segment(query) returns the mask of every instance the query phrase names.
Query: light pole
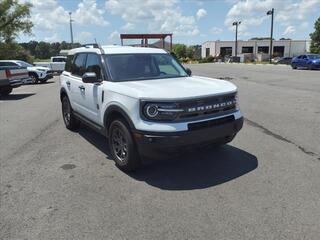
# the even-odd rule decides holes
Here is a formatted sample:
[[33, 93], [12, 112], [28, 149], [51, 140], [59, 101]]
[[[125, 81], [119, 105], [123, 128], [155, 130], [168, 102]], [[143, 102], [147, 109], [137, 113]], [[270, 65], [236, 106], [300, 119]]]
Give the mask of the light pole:
[[273, 44], [273, 26], [274, 12], [274, 8], [273, 8], [267, 12], [267, 15], [271, 15], [271, 32], [270, 36], [271, 34], [270, 39], [270, 47], [269, 54], [270, 52], [269, 59], [269, 63], [271, 63], [272, 59], [272, 54], [273, 50], [272, 52], [273, 48], [272, 50]]
[[71, 16], [72, 14], [72, 12], [69, 12], [70, 18], [70, 27], [71, 41], [71, 45], [73, 45], [73, 36], [72, 23], [73, 21]]
[[236, 26], [236, 30], [235, 41], [235, 57], [237, 57], [237, 53], [238, 41], [238, 25], [242, 24], [241, 23], [241, 21], [236, 21], [231, 25]]

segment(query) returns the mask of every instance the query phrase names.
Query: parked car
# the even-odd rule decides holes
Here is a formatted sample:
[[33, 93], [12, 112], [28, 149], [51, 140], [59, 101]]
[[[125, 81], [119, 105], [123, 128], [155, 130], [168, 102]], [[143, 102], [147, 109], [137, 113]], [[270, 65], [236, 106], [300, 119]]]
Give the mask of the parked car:
[[277, 59], [273, 62], [276, 64], [285, 64], [290, 65], [292, 60], [292, 57], [282, 57]]
[[320, 54], [303, 54], [292, 59], [291, 65], [293, 69], [302, 68], [306, 68], [311, 70], [314, 69], [320, 69]]
[[22, 85], [23, 83], [31, 80], [29, 76], [28, 72], [26, 68], [14, 67], [15, 66], [10, 67], [0, 66], [0, 95], [5, 96], [9, 95], [12, 91], [13, 88], [16, 88]]
[[191, 69], [186, 69], [172, 56], [163, 49], [136, 47], [110, 46], [103, 47], [95, 46], [70, 49], [65, 70], [60, 77], [61, 88], [60, 97], [62, 104], [62, 115], [66, 128], [73, 130], [79, 127], [80, 122], [85, 123], [108, 137], [108, 142], [112, 156], [119, 168], [126, 171], [134, 170], [141, 164], [141, 156], [158, 156], [172, 150], [182, 150], [186, 147], [192, 148], [197, 145], [207, 144], [222, 145], [231, 142], [243, 125], [243, 118], [237, 103], [237, 87], [230, 82], [206, 77], [192, 76]]
[[35, 66], [40, 66], [49, 68], [52, 72], [55, 72], [60, 73], [64, 70], [66, 61], [66, 56], [53, 56], [55, 57], [51, 57], [51, 61], [49, 62], [34, 62]]
[[31, 64], [23, 61], [17, 60], [0, 60], [0, 66], [5, 66], [9, 67], [9, 66], [25, 68], [28, 70], [30, 78], [31, 78], [31, 83], [39, 83], [37, 82], [43, 83], [52, 78], [53, 78], [53, 72], [48, 68], [44, 67], [34, 66]]

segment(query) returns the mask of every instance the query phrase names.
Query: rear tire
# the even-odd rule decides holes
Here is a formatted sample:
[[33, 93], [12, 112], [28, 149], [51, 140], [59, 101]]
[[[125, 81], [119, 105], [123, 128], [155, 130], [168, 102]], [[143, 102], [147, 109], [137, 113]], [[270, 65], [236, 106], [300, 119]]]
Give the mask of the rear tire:
[[0, 95], [4, 96], [8, 96], [12, 91], [12, 89], [10, 86], [9, 88], [5, 88], [0, 90]]
[[78, 129], [80, 125], [80, 121], [79, 120], [75, 118], [71, 105], [67, 96], [64, 96], [62, 99], [62, 112], [63, 118], [66, 128], [70, 130], [74, 130]]
[[110, 150], [113, 158], [118, 168], [124, 171], [133, 171], [137, 169], [141, 164], [140, 157], [136, 147], [136, 145], [128, 126], [124, 121], [120, 119], [115, 119], [111, 124], [108, 131], [109, 135], [108, 138]]

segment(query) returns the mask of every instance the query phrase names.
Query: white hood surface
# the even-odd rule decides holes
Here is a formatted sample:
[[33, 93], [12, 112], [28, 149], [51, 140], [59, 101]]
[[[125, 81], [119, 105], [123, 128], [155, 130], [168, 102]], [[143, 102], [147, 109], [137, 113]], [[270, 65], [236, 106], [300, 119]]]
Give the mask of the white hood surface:
[[176, 78], [158, 79], [152, 80], [132, 81], [120, 82], [114, 83], [114, 87], [118, 92], [128, 96], [141, 99], [173, 100], [180, 99], [184, 99], [217, 95], [235, 92], [237, 91], [237, 87], [233, 84], [227, 81], [216, 79], [197, 76], [190, 77], [182, 77]]

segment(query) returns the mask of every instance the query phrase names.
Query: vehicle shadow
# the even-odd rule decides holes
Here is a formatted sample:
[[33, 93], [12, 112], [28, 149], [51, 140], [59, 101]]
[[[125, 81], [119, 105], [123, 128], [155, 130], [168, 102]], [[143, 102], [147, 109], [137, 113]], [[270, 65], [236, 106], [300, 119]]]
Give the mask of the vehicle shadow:
[[34, 93], [26, 94], [17, 94], [13, 93], [7, 96], [1, 96], [0, 94], [0, 100], [9, 100], [7, 101], [15, 100], [19, 100], [35, 95]]
[[256, 156], [230, 145], [226, 145], [222, 147], [212, 148], [201, 148], [189, 151], [174, 158], [158, 161], [141, 169], [140, 171], [128, 174], [132, 177], [140, 181], [143, 181], [155, 187], [167, 190], [187, 190], [207, 188], [227, 182], [239, 177], [257, 168], [258, 162]]
[[39, 83], [30, 83], [26, 85], [45, 85], [54, 83], [54, 81], [45, 81], [47, 82]]
[[[130, 173], [126, 173], [131, 177], [139, 181], [143, 181], [150, 185], [161, 189], [170, 190], [184, 190], [201, 189], [210, 187], [230, 181], [248, 173], [254, 170], [258, 167], [258, 162], [257, 157], [245, 151], [230, 145], [217, 148], [202, 148], [188, 151], [178, 156], [172, 157], [155, 161], [144, 166], [136, 172]], [[85, 139], [103, 153], [110, 159], [110, 153], [106, 142], [106, 138], [85, 126], [79, 129], [78, 133]]]

